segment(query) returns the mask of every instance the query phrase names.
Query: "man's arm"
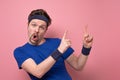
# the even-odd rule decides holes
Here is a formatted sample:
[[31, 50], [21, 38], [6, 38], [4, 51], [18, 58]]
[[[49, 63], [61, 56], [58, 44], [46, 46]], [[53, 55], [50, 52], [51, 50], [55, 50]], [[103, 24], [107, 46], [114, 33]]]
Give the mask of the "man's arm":
[[73, 54], [69, 56], [66, 60], [68, 64], [76, 70], [82, 70], [84, 67], [87, 61], [88, 57], [89, 56], [86, 56], [82, 54], [81, 54], [78, 56], [77, 56]]
[[30, 58], [24, 61], [21, 67], [23, 68], [21, 69], [23, 69], [29, 73], [37, 77], [37, 78], [41, 78], [46, 72], [50, 70], [50, 68], [54, 65], [56, 61], [50, 56], [49, 57], [39, 64], [37, 65], [34, 60]]
[[82, 53], [78, 55], [80, 56], [76, 56], [73, 54], [68, 57], [66, 61], [69, 62], [67, 63], [71, 65], [69, 66], [71, 66], [75, 69], [78, 70], [82, 70], [84, 67], [87, 61], [90, 51], [90, 50], [92, 46], [93, 41], [93, 37], [89, 35], [87, 30], [87, 26], [85, 26], [83, 40], [83, 47], [81, 52]]

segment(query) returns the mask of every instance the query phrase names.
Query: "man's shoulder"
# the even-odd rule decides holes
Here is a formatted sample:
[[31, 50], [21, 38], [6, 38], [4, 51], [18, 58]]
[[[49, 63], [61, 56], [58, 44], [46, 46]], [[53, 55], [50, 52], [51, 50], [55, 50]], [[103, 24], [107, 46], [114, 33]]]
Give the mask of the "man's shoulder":
[[24, 48], [29, 44], [27, 43], [24, 44], [15, 48], [14, 51], [23, 49]]

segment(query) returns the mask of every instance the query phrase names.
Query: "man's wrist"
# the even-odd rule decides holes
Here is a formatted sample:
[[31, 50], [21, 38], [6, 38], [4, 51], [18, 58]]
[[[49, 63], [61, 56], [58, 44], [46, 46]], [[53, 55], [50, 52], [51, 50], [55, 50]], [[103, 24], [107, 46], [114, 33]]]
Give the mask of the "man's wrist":
[[59, 46], [57, 50], [61, 53], [63, 54], [64, 52], [65, 51], [61, 48]]
[[62, 54], [58, 49], [54, 51], [51, 55], [52, 58], [57, 61], [62, 55]]
[[88, 56], [90, 53], [92, 47], [87, 48], [83, 46], [82, 49], [82, 54]]

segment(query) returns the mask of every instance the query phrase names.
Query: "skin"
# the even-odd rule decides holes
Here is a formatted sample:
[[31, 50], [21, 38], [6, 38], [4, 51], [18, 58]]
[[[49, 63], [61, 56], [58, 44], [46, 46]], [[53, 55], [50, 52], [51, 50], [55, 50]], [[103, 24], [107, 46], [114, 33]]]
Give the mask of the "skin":
[[[28, 33], [29, 43], [35, 45], [39, 45], [43, 43], [44, 42], [45, 42], [44, 36], [47, 30], [46, 24], [47, 25], [45, 21], [40, 20], [36, 19], [32, 20], [28, 25]], [[36, 39], [34, 39], [34, 36], [36, 36]]]
[[[47, 72], [48, 72], [55, 63], [56, 61], [50, 56], [47, 58], [42, 62], [38, 64], [36, 64], [34, 60], [30, 58], [24, 61], [21, 67], [26, 71], [35, 76], [38, 78], [40, 78]], [[33, 45], [40, 45], [44, 43], [45, 41], [44, 36], [47, 30], [46, 22], [41, 20], [35, 19], [33, 19], [28, 25], [28, 36], [29, 40], [28, 42]], [[76, 56], [73, 54], [69, 56], [66, 60], [67, 63], [76, 70], [82, 70], [84, 67], [88, 58], [88, 56], [86, 56], [82, 54], [81, 54], [77, 56]], [[58, 48], [58, 49], [62, 54], [71, 46], [71, 42], [70, 39], [66, 38], [67, 32], [66, 30], [61, 40], [61, 42]], [[83, 42], [84, 47], [89, 48], [92, 46], [93, 41], [93, 37], [89, 35], [87, 30], [87, 26], [86, 26], [84, 31]], [[33, 37], [36, 36], [35, 38]]]

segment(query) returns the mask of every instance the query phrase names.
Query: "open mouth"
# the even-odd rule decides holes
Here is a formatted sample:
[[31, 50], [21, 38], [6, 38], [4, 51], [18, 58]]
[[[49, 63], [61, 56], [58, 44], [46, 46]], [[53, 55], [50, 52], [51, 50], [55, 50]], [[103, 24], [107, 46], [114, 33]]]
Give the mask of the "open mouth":
[[34, 35], [33, 38], [36, 38], [38, 36]]
[[39, 40], [38, 39], [38, 35], [36, 34], [34, 34], [32, 39], [35, 41]]

